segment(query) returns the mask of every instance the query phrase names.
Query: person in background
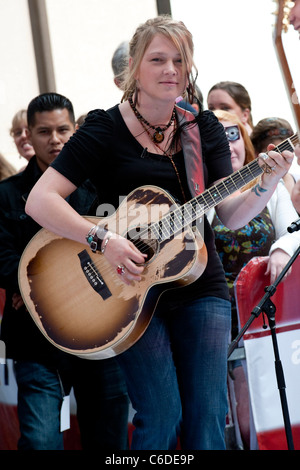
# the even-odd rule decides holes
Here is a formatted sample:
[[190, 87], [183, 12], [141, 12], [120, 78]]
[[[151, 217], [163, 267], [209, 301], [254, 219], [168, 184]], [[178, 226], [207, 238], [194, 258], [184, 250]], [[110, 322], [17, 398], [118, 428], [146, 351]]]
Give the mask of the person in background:
[[114, 76], [114, 82], [118, 88], [123, 89], [124, 76], [124, 72], [127, 68], [129, 57], [129, 41], [123, 41], [116, 49], [111, 60], [111, 64]]
[[[84, 123], [70, 139], [58, 157], [44, 173], [30, 193], [25, 211], [40, 224], [53, 232], [95, 248], [108, 264], [112, 275], [125, 293], [130, 292], [129, 285], [142, 287], [152, 262], [159, 263], [161, 252], [148, 261], [146, 255], [127, 237], [105, 228], [105, 221], [95, 226], [71, 209], [63, 199], [75, 190], [86, 178], [90, 178], [97, 188], [99, 202], [117, 208], [120, 198], [141, 186], [150, 185], [163, 188], [178, 204], [182, 204], [216, 182], [232, 173], [229, 146], [223, 127], [211, 111], [200, 111], [197, 116], [174, 105], [177, 97], [193, 99], [197, 74], [193, 58], [194, 47], [191, 33], [182, 22], [166, 16], [158, 16], [138, 26], [130, 42], [129, 59], [122, 102], [107, 110], [96, 110], [89, 113]], [[204, 240], [209, 260], [204, 263], [193, 282], [181, 287], [167, 290], [160, 296], [150, 323], [137, 342], [117, 357], [126, 377], [129, 394], [135, 413], [131, 448], [137, 450], [168, 450], [176, 448], [179, 435], [182, 450], [216, 450], [225, 448], [224, 434], [227, 408], [227, 356], [231, 312], [224, 272], [215, 247], [212, 229], [204, 216]], [[242, 226], [263, 209], [279, 181], [289, 168], [293, 157], [291, 152], [278, 153], [270, 151], [264, 162], [268, 167], [255, 191], [236, 192], [218, 205], [217, 211], [221, 220], [232, 229]], [[180, 257], [173, 258], [168, 249], [173, 240], [165, 239], [164, 251], [170, 258], [169, 269], [173, 269]], [[186, 255], [188, 250], [183, 250], [187, 239], [183, 238], [181, 247]], [[141, 204], [145, 194], [141, 189]], [[196, 249], [197, 257], [203, 251]]]
[[245, 87], [239, 83], [231, 81], [222, 81], [212, 86], [208, 93], [207, 100], [207, 106], [211, 111], [222, 110], [236, 114], [246, 128], [249, 135], [251, 134], [253, 126], [252, 116], [251, 112], [252, 108], [251, 101], [249, 94]]
[[[195, 85], [196, 93], [196, 98], [192, 104], [191, 102], [191, 106], [193, 107], [197, 115], [199, 112], [201, 108], [202, 110], [203, 104], [203, 95], [200, 89], [197, 85]], [[199, 104], [200, 101], [200, 106]]]
[[75, 128], [77, 129], [83, 124], [86, 116], [86, 114], [82, 114], [76, 119]]
[[[1, 329], [1, 338], [6, 344], [7, 357], [14, 360], [14, 367], [18, 388], [18, 414], [20, 425], [20, 438], [18, 444], [19, 450], [63, 450], [63, 434], [60, 430], [60, 412], [65, 398], [73, 387], [77, 405], [77, 415], [83, 449], [104, 450], [120, 450], [127, 448], [128, 438], [127, 432], [128, 422], [128, 395], [123, 375], [115, 358], [101, 361], [88, 361], [63, 352], [53, 346], [43, 335], [35, 324], [26, 308], [18, 287], [18, 268], [21, 255], [27, 244], [41, 227], [24, 212], [27, 197], [32, 187], [58, 155], [75, 130], [74, 110], [71, 102], [64, 96], [54, 93], [45, 93], [30, 101], [27, 112], [29, 139], [35, 151], [24, 171], [0, 182], [0, 287], [6, 289], [6, 299]], [[91, 208], [97, 199], [94, 186], [88, 181], [83, 181], [82, 185], [69, 197], [66, 203], [79, 213], [88, 215]]]
[[[0, 153], [0, 181], [9, 177], [16, 173], [17, 171], [11, 163]], [[0, 289], [0, 325], [1, 323], [2, 316], [3, 312], [3, 308], [5, 303], [5, 290], [1, 288]]]
[[[294, 0], [292, 3], [294, 4], [291, 9], [289, 15], [289, 22], [300, 35], [300, 0]], [[294, 205], [299, 215], [300, 213], [300, 181], [298, 180], [294, 186], [292, 192], [291, 197]], [[298, 165], [300, 165], [300, 145], [298, 144], [295, 149], [295, 153], [298, 160]]]
[[33, 148], [28, 139], [27, 111], [24, 109], [20, 109], [14, 116], [12, 120], [12, 125], [10, 130], [10, 134], [13, 138], [16, 146], [19, 153], [20, 158], [26, 158], [27, 162], [31, 159], [35, 152]]
[[16, 173], [17, 171], [11, 163], [0, 153], [0, 181]]
[[[232, 339], [236, 338], [238, 331], [238, 323], [234, 290], [234, 283], [241, 269], [255, 256], [268, 256], [267, 268], [265, 274], [270, 277], [270, 282], [273, 283], [297, 248], [300, 242], [300, 233], [288, 234], [287, 229], [288, 225], [295, 220], [297, 215], [292, 203], [288, 192], [281, 179], [266, 206], [251, 220], [245, 226], [235, 230], [231, 230], [222, 223], [217, 214], [213, 210], [208, 216], [215, 235], [216, 248], [223, 265], [230, 296], [232, 311]], [[232, 168], [235, 172], [256, 158], [255, 152], [249, 136], [245, 127], [236, 115], [223, 111], [218, 110], [214, 113], [223, 126], [228, 139], [231, 153]], [[241, 434], [245, 448], [249, 448], [250, 438], [249, 404], [247, 383], [242, 366], [239, 362], [234, 365], [234, 385], [237, 402], [237, 410]], [[257, 180], [250, 184], [253, 191], [257, 191]]]
[[289, 23], [293, 25], [294, 29], [300, 33], [300, 0], [293, 0], [295, 1], [290, 2], [294, 4], [291, 9], [289, 15]]
[[[294, 134], [293, 130], [289, 122], [283, 118], [273, 117], [269, 117], [261, 120], [255, 125], [252, 132], [250, 137], [255, 150], [256, 156], [260, 153], [266, 152], [267, 147], [271, 143], [277, 146], [284, 141], [290, 137]], [[296, 174], [288, 172], [283, 178], [285, 184], [290, 194], [291, 194], [296, 181], [300, 178], [300, 174]]]
[[[299, 215], [300, 213], [300, 180], [298, 180], [293, 187], [291, 193], [291, 199], [296, 210]], [[300, 165], [300, 145], [298, 144], [295, 149], [295, 154], [297, 158], [298, 165]]]
[[176, 104], [183, 109], [185, 109], [191, 112], [195, 115], [197, 115], [202, 108], [203, 106], [203, 96], [201, 91], [197, 85], [195, 83], [195, 95], [191, 103], [188, 98], [187, 96], [184, 100], [181, 96], [176, 99]]

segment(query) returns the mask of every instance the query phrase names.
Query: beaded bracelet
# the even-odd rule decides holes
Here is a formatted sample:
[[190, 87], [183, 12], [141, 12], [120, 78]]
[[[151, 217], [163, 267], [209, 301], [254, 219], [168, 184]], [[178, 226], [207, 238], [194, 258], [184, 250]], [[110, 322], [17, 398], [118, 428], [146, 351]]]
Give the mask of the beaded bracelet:
[[108, 231], [107, 228], [103, 227], [99, 227], [98, 225], [94, 225], [89, 231], [86, 237], [86, 239], [91, 249], [94, 253], [97, 251], [101, 251], [101, 245]]

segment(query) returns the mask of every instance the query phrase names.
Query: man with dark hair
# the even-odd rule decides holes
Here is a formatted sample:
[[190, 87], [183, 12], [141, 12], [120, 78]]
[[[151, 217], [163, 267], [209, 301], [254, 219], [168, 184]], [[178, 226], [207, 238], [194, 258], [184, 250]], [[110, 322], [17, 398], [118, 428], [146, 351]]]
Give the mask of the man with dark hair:
[[70, 122], [75, 125], [75, 116], [72, 102], [69, 99], [62, 95], [57, 93], [45, 93], [40, 95], [39, 95], [30, 102], [27, 109], [27, 117], [28, 127], [33, 127], [35, 124], [35, 119], [36, 113], [41, 113], [45, 111], [63, 110], [64, 109], [68, 111], [69, 119]]
[[[83, 449], [102, 449], [107, 450], [127, 448], [128, 402], [127, 390], [122, 373], [114, 358], [101, 361], [89, 361], [62, 352], [47, 341], [34, 323], [24, 305], [18, 286], [18, 267], [21, 255], [26, 245], [41, 227], [30, 217], [26, 215], [24, 208], [28, 194], [35, 183], [60, 152], [64, 145], [75, 131], [75, 121], [72, 103], [66, 98], [55, 93], [45, 93], [33, 99], [28, 106], [28, 118], [29, 138], [35, 150], [35, 154], [24, 171], [13, 176], [0, 183], [0, 286], [6, 290], [6, 300], [2, 323], [1, 339], [5, 342], [7, 357], [14, 360], [16, 377], [18, 388], [18, 412], [21, 436], [18, 445], [18, 449], [47, 450], [63, 449], [63, 434], [60, 430], [61, 408], [65, 398], [73, 385], [77, 406], [77, 414]], [[83, 215], [91, 214], [91, 209], [96, 199], [93, 185], [87, 181], [66, 199], [74, 209]]]

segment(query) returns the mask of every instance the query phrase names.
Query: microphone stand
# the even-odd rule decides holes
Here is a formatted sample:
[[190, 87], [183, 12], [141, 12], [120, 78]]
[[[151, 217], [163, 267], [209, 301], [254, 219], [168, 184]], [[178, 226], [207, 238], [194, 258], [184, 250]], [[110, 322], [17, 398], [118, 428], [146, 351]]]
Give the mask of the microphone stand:
[[275, 314], [276, 308], [270, 297], [275, 294], [278, 285], [300, 253], [300, 245], [296, 251], [273, 284], [265, 288], [265, 294], [257, 306], [253, 310], [249, 319], [236, 337], [229, 346], [228, 353], [228, 358], [229, 358], [243, 336], [254, 320], [256, 318], [263, 312], [265, 313], [268, 319], [271, 332], [273, 346], [275, 359], [275, 368], [278, 388], [279, 390], [284, 421], [288, 450], [294, 450], [292, 434], [288, 408], [285, 390], [285, 382], [283, 370], [280, 358], [276, 334]]

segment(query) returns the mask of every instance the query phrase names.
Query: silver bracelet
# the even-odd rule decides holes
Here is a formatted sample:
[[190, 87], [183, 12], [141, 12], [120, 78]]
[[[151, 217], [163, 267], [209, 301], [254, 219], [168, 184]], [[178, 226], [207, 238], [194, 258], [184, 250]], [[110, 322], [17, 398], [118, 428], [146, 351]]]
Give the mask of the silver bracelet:
[[103, 247], [101, 249], [101, 253], [104, 254], [106, 247], [112, 235], [112, 233], [108, 231], [105, 239], [103, 242]]
[[105, 227], [94, 225], [89, 231], [87, 235], [86, 234], [86, 239], [91, 249], [94, 253], [97, 251], [101, 251], [101, 245], [108, 231]]

